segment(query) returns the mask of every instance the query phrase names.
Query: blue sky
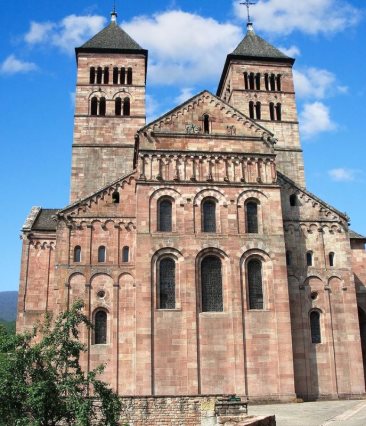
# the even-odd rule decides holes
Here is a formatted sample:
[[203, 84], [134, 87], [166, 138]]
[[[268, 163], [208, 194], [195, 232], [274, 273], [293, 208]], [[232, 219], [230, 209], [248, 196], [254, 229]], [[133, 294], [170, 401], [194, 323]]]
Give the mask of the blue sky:
[[[15, 3], [1, 0], [0, 35], [2, 41], [0, 49], [1, 127], [0, 138], [3, 162], [1, 169], [2, 195], [1, 222], [3, 226], [0, 262], [1, 268], [0, 291], [17, 290], [21, 249], [20, 230], [31, 207], [35, 205], [52, 208], [68, 205], [73, 121], [73, 97], [75, 82], [75, 58], [72, 49], [92, 36], [108, 22], [113, 1], [73, 0], [24, 0]], [[365, 4], [363, 0], [309, 0], [300, 2], [291, 0], [261, 0], [252, 10], [256, 32], [267, 40], [296, 58], [295, 77], [308, 189], [351, 217], [351, 228], [366, 235], [366, 186], [365, 153], [366, 91]], [[152, 119], [205, 88], [215, 92], [226, 55], [234, 49], [244, 34], [246, 10], [235, 1], [225, 0], [127, 1], [117, 0], [120, 24], [150, 53], [148, 76], [148, 118]]]

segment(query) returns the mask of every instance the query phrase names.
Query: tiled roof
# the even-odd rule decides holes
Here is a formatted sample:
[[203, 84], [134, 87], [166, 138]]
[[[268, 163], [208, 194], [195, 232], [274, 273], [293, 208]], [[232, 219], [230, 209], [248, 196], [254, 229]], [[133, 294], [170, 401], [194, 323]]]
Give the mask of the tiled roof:
[[354, 239], [365, 240], [366, 242], [366, 237], [359, 234], [352, 230], [351, 231], [350, 229], [349, 234], [350, 239]]
[[60, 209], [41, 209], [36, 219], [32, 225], [32, 230], [39, 231], [56, 231], [56, 221], [51, 217], [55, 216]]

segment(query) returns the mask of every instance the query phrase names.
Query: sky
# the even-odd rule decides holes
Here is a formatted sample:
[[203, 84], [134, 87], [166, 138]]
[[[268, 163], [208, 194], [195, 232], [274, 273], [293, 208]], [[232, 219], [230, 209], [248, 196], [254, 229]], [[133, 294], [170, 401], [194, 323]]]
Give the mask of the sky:
[[[74, 49], [90, 38], [109, 22], [113, 1], [89, 0], [23, 0], [17, 2], [1, 1], [0, 23], [0, 111], [1, 123], [0, 140], [3, 162], [0, 171], [2, 186], [2, 207], [0, 211], [2, 228], [0, 291], [18, 290], [21, 249], [21, 228], [32, 206], [60, 208], [68, 204], [69, 194], [76, 68]], [[251, 11], [256, 33], [289, 55], [296, 58], [294, 69], [307, 187], [312, 192], [351, 217], [351, 228], [366, 236], [366, 169], [365, 165], [366, 81], [366, 5], [364, 0], [259, 0]], [[143, 0], [137, 1], [117, 0], [118, 22], [141, 46], [149, 50], [147, 93], [147, 114], [149, 122], [205, 88], [215, 93], [226, 56], [236, 47], [246, 32], [246, 9], [235, 0]]]

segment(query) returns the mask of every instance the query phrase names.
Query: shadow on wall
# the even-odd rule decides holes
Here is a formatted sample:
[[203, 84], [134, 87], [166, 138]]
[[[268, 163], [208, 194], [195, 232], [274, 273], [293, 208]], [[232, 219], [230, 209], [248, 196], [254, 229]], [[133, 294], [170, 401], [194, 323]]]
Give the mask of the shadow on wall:
[[362, 308], [358, 307], [358, 313], [360, 328], [361, 341], [362, 349], [362, 354], [363, 360], [364, 370], [365, 384], [366, 382], [366, 313]]

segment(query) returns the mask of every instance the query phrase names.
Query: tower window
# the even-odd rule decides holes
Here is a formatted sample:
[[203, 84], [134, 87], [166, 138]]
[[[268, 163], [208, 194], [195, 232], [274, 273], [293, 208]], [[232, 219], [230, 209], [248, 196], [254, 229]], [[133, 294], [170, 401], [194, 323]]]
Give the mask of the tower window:
[[126, 97], [125, 99], [124, 97], [123, 108], [123, 116], [130, 116], [130, 98]]
[[292, 264], [292, 252], [288, 250], [287, 252], [286, 250], [286, 264], [287, 266], [291, 266]]
[[119, 69], [116, 67], [114, 67], [113, 70], [113, 84], [118, 84]]
[[279, 73], [279, 75], [277, 75], [277, 90], [280, 91], [282, 90], [282, 77]]
[[334, 254], [334, 252], [330, 252], [329, 255], [329, 265], [330, 267], [334, 267], [335, 252]]
[[102, 84], [102, 78], [103, 72], [101, 67], [98, 67], [97, 70], [97, 84]]
[[116, 116], [120, 116], [122, 113], [122, 101], [120, 97], [117, 97], [115, 100], [115, 114]]
[[101, 344], [106, 344], [107, 342], [107, 313], [103, 310], [98, 310], [95, 314], [94, 320], [94, 324], [95, 336], [94, 342], [96, 345]]
[[97, 97], [93, 97], [91, 100], [91, 108], [90, 112], [92, 116], [96, 116], [98, 112], [98, 101]]
[[262, 261], [255, 259], [248, 261], [247, 268], [248, 285], [249, 297], [249, 309], [263, 309], [264, 305], [263, 300], [263, 294], [262, 271]]
[[98, 261], [99, 263], [103, 263], [106, 262], [106, 247], [104, 246], [100, 246], [98, 249]]
[[276, 108], [276, 115], [277, 121], [281, 121], [282, 119], [282, 107], [280, 103], [277, 103]]
[[256, 202], [251, 201], [251, 202], [246, 203], [246, 217], [247, 233], [258, 233], [258, 206]]
[[271, 74], [270, 79], [270, 89], [271, 91], [275, 91], [276, 89], [276, 78], [274, 74]]
[[204, 201], [202, 207], [202, 226], [203, 232], [212, 232], [210, 233], [216, 232], [216, 202], [213, 200], [209, 199], [209, 200]]
[[257, 102], [255, 106], [256, 118], [258, 120], [262, 119], [261, 118], [261, 103], [259, 102]]
[[106, 100], [103, 96], [101, 99], [100, 97], [99, 106], [99, 115], [101, 116], [105, 116], [106, 114]]
[[80, 263], [81, 261], [81, 247], [79, 246], [75, 246], [74, 250], [74, 254], [73, 259], [75, 263]]
[[250, 90], [255, 90], [255, 77], [254, 73], [250, 73], [249, 78], [249, 84]]
[[109, 69], [110, 68], [106, 67], [104, 69], [104, 84], [109, 84]]
[[271, 121], [275, 121], [275, 109], [274, 104], [272, 101], [269, 105], [270, 113], [270, 119]]
[[265, 77], [265, 88], [268, 92], [269, 90], [269, 76], [266, 72]]
[[122, 251], [122, 262], [124, 263], [128, 263], [129, 261], [129, 247], [127, 246], [125, 246]]
[[162, 199], [158, 204], [158, 231], [163, 232], [171, 232], [172, 230], [172, 202], [168, 199]]
[[248, 90], [249, 89], [248, 78], [248, 72], [244, 72], [244, 84], [245, 90]]
[[160, 261], [159, 266], [159, 309], [175, 309], [175, 261], [170, 258], [165, 258]]
[[133, 79], [133, 73], [132, 68], [128, 68], [127, 73], [127, 85], [132, 85]]
[[120, 84], [124, 85], [126, 80], [126, 70], [123, 66], [121, 69], [120, 76]]
[[90, 70], [90, 84], [94, 84], [95, 82], [95, 78], [96, 74], [95, 67], [91, 67]]
[[320, 317], [320, 313], [317, 311], [312, 311], [310, 314], [310, 319], [311, 337], [312, 343], [317, 344], [321, 343], [321, 338]]
[[256, 90], [260, 90], [261, 88], [261, 75], [262, 74], [258, 73], [256, 75]]
[[113, 204], [117, 204], [120, 203], [120, 195], [118, 191], [114, 191], [112, 195], [112, 202]]
[[289, 198], [290, 206], [293, 207], [297, 206], [297, 195], [295, 194], [291, 194]]
[[204, 115], [203, 120], [204, 133], [207, 134], [211, 133], [210, 132], [210, 124], [209, 115], [205, 114], [207, 115]]
[[256, 118], [254, 116], [254, 103], [255, 102], [251, 101], [249, 103], [249, 115], [251, 119], [252, 119]]
[[313, 253], [310, 251], [309, 250], [306, 254], [306, 262], [307, 266], [313, 266]]
[[202, 305], [202, 312], [223, 312], [223, 300], [222, 277], [222, 272], [221, 261], [218, 257], [214, 256], [206, 256], [203, 260], [201, 264], [201, 283]]

